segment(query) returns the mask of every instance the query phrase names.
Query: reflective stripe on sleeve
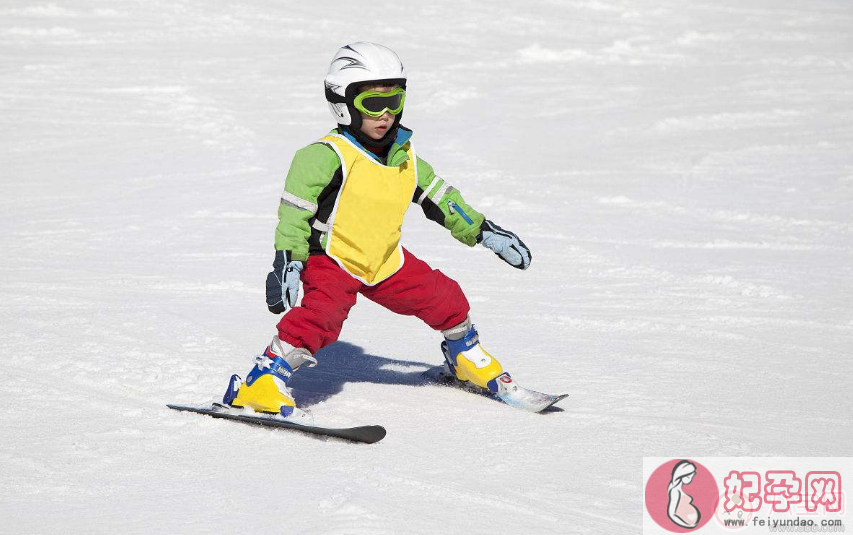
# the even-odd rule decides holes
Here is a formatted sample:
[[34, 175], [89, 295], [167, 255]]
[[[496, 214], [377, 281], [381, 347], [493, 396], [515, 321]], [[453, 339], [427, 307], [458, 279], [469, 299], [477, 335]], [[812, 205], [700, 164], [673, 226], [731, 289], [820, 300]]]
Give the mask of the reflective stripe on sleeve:
[[312, 223], [312, 227], [322, 233], [324, 233], [328, 232], [329, 228], [328, 224], [322, 222], [318, 220], [316, 220]]
[[436, 175], [431, 182], [423, 191], [417, 202], [418, 205], [422, 205], [423, 201], [427, 198], [428, 192], [432, 190], [435, 186], [441, 179]]
[[438, 204], [443, 196], [444, 196], [451, 187], [446, 181], [438, 189], [435, 194], [430, 197], [433, 203]]
[[281, 203], [287, 204], [303, 210], [310, 211], [312, 214], [317, 212], [318, 206], [315, 204], [300, 198], [289, 192], [285, 191], [281, 196]]

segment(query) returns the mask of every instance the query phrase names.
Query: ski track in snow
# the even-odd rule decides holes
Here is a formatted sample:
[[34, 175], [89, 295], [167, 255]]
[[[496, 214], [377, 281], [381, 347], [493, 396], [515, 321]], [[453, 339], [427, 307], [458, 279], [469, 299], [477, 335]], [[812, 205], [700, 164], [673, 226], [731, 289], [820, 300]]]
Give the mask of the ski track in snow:
[[[315, 534], [480, 533], [638, 533], [642, 528], [642, 456], [837, 456], [849, 454], [853, 321], [853, 11], [845, 1], [558, 1], [403, 4], [383, 6], [384, 24], [359, 24], [365, 4], [336, 5], [334, 19], [323, 5], [79, 0], [57, 3], [10, 0], [0, 6], [0, 208], [0, 319], [0, 384], [3, 442], [0, 451], [0, 533], [215, 533], [245, 531]], [[279, 195], [292, 153], [331, 127], [319, 83], [337, 46], [360, 39], [382, 42], [398, 51], [411, 74], [406, 115], [422, 155], [478, 209], [525, 239], [536, 259], [526, 273], [510, 269], [481, 248], [468, 250], [412, 209], [403, 238], [410, 249], [463, 284], [484, 343], [525, 386], [572, 395], [555, 412], [534, 416], [449, 388], [419, 386], [420, 373], [441, 361], [436, 335], [420, 324], [360, 299], [337, 344], [320, 353], [320, 365], [293, 378], [297, 399], [320, 421], [332, 424], [382, 423], [389, 436], [376, 446], [352, 445], [170, 412], [164, 404], [202, 402], [220, 396], [231, 373], [244, 373], [275, 331], [262, 298]]]

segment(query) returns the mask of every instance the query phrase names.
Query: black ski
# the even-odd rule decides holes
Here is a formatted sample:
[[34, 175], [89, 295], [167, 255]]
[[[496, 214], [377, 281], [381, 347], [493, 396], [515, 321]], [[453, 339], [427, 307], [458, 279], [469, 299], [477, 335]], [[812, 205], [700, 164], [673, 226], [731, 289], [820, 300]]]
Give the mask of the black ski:
[[371, 425], [346, 428], [333, 428], [295, 423], [273, 416], [254, 415], [231, 412], [227, 407], [217, 404], [207, 407], [197, 407], [172, 404], [167, 404], [169, 408], [180, 411], [186, 411], [240, 422], [255, 425], [293, 430], [319, 436], [326, 436], [356, 442], [373, 444], [381, 440], [386, 436], [386, 429], [378, 425]]

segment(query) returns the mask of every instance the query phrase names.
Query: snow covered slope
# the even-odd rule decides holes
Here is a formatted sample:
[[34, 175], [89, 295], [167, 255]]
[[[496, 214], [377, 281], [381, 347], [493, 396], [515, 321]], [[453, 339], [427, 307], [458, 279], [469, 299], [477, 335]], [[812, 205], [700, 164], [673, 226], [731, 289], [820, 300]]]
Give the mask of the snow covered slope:
[[[637, 533], [641, 530], [642, 456], [849, 455], [851, 442], [853, 309], [853, 4], [845, 0], [479, 1], [375, 4], [343, 3], [70, 0], [54, 3], [5, 0], [0, 5], [0, 322], [0, 533], [523, 533]], [[463, 284], [485, 346], [527, 387], [571, 393], [559, 412], [533, 416], [454, 390], [418, 386], [419, 372], [441, 361], [438, 336], [412, 318], [397, 317], [364, 299], [353, 310], [339, 343], [320, 353], [320, 365], [293, 379], [300, 402], [326, 423], [384, 423], [389, 437], [372, 447], [327, 441], [170, 412], [164, 403], [201, 401], [221, 394], [231, 373], [244, 373], [275, 331], [263, 298], [279, 195], [292, 153], [331, 128], [320, 84], [335, 48], [353, 40], [379, 41], [397, 50], [411, 74], [406, 118], [422, 155], [476, 207], [523, 238], [535, 255], [530, 271], [514, 271], [482, 248], [468, 250], [414, 209], [408, 215], [404, 244]]]

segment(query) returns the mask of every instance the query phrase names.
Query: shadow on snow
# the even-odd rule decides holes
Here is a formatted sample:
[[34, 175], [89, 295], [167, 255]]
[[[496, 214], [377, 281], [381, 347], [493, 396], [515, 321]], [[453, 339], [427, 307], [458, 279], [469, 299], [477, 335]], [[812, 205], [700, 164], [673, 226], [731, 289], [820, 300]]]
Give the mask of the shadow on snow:
[[302, 367], [289, 382], [299, 407], [308, 407], [326, 400], [341, 392], [346, 383], [364, 382], [391, 385], [424, 386], [427, 382], [423, 375], [426, 370], [440, 364], [440, 362], [430, 363], [398, 360], [365, 353], [362, 347], [347, 342], [339, 341], [317, 352], [318, 365], [313, 368]]
[[[442, 363], [439, 352], [438, 362], [432, 363], [399, 360], [365, 353], [362, 347], [347, 342], [339, 341], [317, 352], [318, 365], [314, 368], [303, 367], [289, 382], [298, 406], [304, 408], [312, 406], [327, 400], [341, 392], [346, 383], [362, 382], [389, 385], [403, 385], [415, 387], [436, 386], [435, 382], [425, 377], [424, 372]], [[553, 405], [539, 414], [561, 413], [564, 409]], [[473, 393], [482, 397], [498, 401], [490, 395], [483, 393]]]

